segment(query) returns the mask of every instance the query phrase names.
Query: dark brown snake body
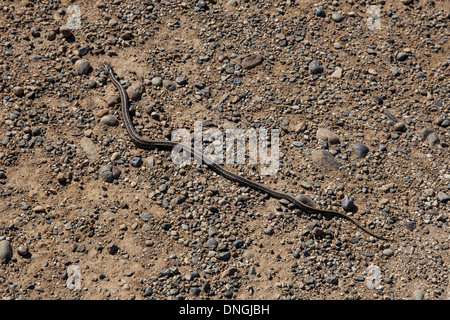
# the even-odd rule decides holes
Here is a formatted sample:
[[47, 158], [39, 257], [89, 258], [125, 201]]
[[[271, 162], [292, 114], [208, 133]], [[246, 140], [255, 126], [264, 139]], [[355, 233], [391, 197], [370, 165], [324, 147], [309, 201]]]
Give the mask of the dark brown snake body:
[[277, 191], [250, 180], [234, 173], [224, 168], [193, 148], [174, 141], [166, 141], [148, 140], [144, 139], [138, 134], [134, 128], [129, 111], [129, 101], [127, 93], [115, 76], [112, 67], [108, 64], [104, 62], [104, 68], [107, 74], [119, 92], [121, 101], [121, 114], [127, 131], [132, 141], [137, 147], [145, 149], [172, 149], [177, 146], [185, 150], [190, 150], [192, 156], [198, 159], [203, 159], [204, 162], [210, 169], [229, 180], [236, 182], [260, 192], [265, 193], [276, 199], [284, 199], [292, 203], [300, 209], [308, 213], [315, 214], [335, 216], [349, 221], [366, 233], [380, 240], [388, 241], [390, 240], [375, 234], [361, 225], [352, 218], [342, 213], [334, 211], [318, 209], [309, 206], [301, 202], [294, 197], [286, 193]]

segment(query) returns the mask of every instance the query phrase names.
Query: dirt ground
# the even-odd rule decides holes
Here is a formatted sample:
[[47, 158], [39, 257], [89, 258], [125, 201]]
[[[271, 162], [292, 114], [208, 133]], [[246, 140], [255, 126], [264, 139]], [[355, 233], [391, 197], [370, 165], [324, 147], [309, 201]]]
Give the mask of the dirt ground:
[[[449, 12], [448, 1], [168, 1], [28, 1], [0, 1], [0, 242], [13, 254], [0, 265], [0, 296], [4, 299], [125, 299], [363, 299], [449, 299], [448, 263], [450, 171], [449, 158]], [[390, 242], [374, 239], [345, 220], [309, 214], [221, 177], [200, 164], [175, 165], [168, 150], [142, 150], [132, 143], [122, 121], [119, 94], [102, 68], [107, 61], [129, 91], [138, 83], [145, 90], [131, 103], [135, 128], [144, 138], [166, 140], [175, 129], [185, 128], [192, 132], [194, 121], [203, 121], [204, 129], [255, 128], [280, 129], [280, 170], [274, 175], [260, 176], [260, 164], [224, 165], [227, 169], [280, 191], [307, 195], [318, 207], [347, 213], [372, 231], [394, 240]], [[313, 150], [329, 150], [340, 168], [326, 169], [312, 158]], [[120, 176], [108, 182], [101, 173], [107, 164], [120, 169]], [[340, 139], [336, 145], [317, 134], [319, 128], [327, 128]], [[247, 69], [242, 58], [258, 53], [263, 62]], [[360, 159], [353, 150], [357, 142], [369, 147], [369, 153]], [[353, 197], [355, 206], [346, 212], [341, 205], [345, 197]], [[324, 70], [312, 73], [310, 62], [320, 60]], [[78, 65], [79, 60], [86, 60], [91, 68], [85, 73]], [[106, 114], [119, 124], [105, 124]], [[367, 12], [380, 9], [379, 19]], [[134, 157], [143, 160], [141, 165], [133, 166]]]

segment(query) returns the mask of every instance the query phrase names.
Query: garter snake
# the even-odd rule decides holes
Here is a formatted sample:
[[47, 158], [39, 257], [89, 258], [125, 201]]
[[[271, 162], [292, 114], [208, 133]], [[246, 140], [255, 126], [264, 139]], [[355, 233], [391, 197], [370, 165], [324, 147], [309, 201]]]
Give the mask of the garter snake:
[[154, 140], [147, 140], [141, 137], [136, 131], [133, 125], [131, 116], [129, 112], [130, 103], [126, 91], [115, 76], [112, 67], [107, 63], [103, 63], [104, 70], [119, 92], [121, 101], [121, 113], [126, 129], [132, 142], [138, 147], [144, 149], [172, 149], [180, 146], [185, 150], [190, 150], [191, 155], [199, 159], [203, 159], [203, 162], [213, 171], [229, 180], [251, 188], [257, 191], [267, 194], [276, 199], [284, 199], [292, 203], [300, 209], [308, 213], [312, 214], [329, 215], [338, 217], [349, 221], [366, 233], [380, 240], [389, 241], [389, 240], [372, 232], [361, 225], [348, 215], [335, 211], [319, 209], [309, 206], [301, 202], [289, 194], [277, 191], [243, 177], [230, 171], [219, 165], [201, 153], [195, 148], [190, 147], [174, 141]]

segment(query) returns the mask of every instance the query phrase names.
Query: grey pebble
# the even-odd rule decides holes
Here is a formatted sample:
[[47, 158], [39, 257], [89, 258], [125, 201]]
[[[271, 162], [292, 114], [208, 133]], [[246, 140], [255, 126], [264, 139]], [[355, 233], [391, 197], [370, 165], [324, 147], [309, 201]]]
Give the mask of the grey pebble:
[[390, 248], [385, 249], [383, 251], [383, 255], [390, 257], [394, 255], [394, 253], [392, 249]]
[[240, 64], [241, 64], [242, 68], [247, 70], [252, 69], [259, 65], [263, 62], [264, 59], [262, 55], [258, 54], [252, 54], [243, 58]]
[[354, 151], [358, 158], [365, 158], [367, 155], [369, 151], [369, 149], [365, 144], [359, 143], [355, 143], [354, 146]]
[[167, 90], [171, 91], [175, 91], [177, 88], [177, 86], [175, 82], [168, 80], [163, 80], [163, 85]]
[[339, 163], [334, 157], [331, 153], [325, 150], [314, 150], [311, 155], [311, 157], [314, 163], [319, 166], [325, 169], [330, 170], [337, 170], [341, 167]]
[[418, 290], [414, 290], [413, 295], [414, 299], [417, 300], [423, 300], [424, 296], [424, 291], [419, 289]]
[[319, 74], [323, 72], [324, 70], [322, 64], [323, 63], [319, 60], [315, 60], [311, 62], [310, 62], [308, 66], [308, 69], [311, 74]]
[[396, 56], [396, 60], [399, 61], [404, 61], [408, 58], [409, 54], [405, 52], [399, 52]]
[[440, 140], [436, 133], [432, 132], [432, 133], [428, 135], [427, 140], [428, 146], [431, 148], [435, 147], [438, 143], [439, 145]]
[[449, 201], [450, 201], [450, 196], [445, 193], [441, 191], [439, 193], [438, 191], [437, 197], [438, 201], [443, 202], [441, 203], [445, 203]]
[[68, 25], [64, 25], [60, 27], [60, 32], [63, 36], [64, 38], [68, 38], [72, 36], [72, 32], [70, 28], [70, 27], [66, 26]]
[[152, 85], [158, 87], [162, 85], [162, 79], [159, 77], [153, 77], [151, 80]]
[[90, 64], [88, 60], [84, 59], [80, 59], [75, 62], [75, 68], [78, 73], [79, 74], [84, 75], [88, 73], [90, 68]]
[[326, 128], [318, 128], [316, 133], [316, 137], [321, 140], [327, 141], [330, 144], [340, 144], [340, 140], [337, 134], [336, 134], [332, 131]]
[[342, 13], [338, 12], [334, 12], [331, 17], [335, 22], [341, 22], [343, 21], [345, 17]]
[[345, 196], [341, 203], [342, 208], [347, 211], [351, 210], [354, 206], [354, 201], [353, 197], [351, 197]]
[[108, 126], [117, 126], [119, 125], [119, 121], [118, 120], [115, 116], [110, 115], [106, 115], [102, 117], [100, 121], [104, 124]]
[[7, 240], [3, 240], [1, 241], [0, 242], [0, 262], [7, 262], [12, 258], [13, 254], [13, 252], [11, 244]]

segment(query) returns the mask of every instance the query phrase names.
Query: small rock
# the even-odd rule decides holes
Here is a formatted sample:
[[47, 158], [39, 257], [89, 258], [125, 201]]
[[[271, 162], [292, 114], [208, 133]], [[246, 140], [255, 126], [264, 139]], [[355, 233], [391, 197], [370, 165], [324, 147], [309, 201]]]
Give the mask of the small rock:
[[175, 91], [177, 88], [177, 86], [175, 82], [168, 80], [163, 80], [163, 85], [167, 90], [171, 91]]
[[120, 102], [120, 96], [118, 94], [112, 93], [114, 94], [109, 94], [106, 98], [106, 102], [108, 106], [108, 107], [112, 107], [119, 104]]
[[367, 155], [369, 151], [369, 149], [365, 144], [359, 143], [355, 143], [354, 146], [354, 151], [358, 158], [365, 158]]
[[119, 125], [119, 121], [118, 120], [115, 116], [110, 115], [106, 115], [102, 117], [100, 121], [104, 124], [108, 126], [117, 126]]
[[178, 76], [180, 77], [176, 77], [175, 82], [179, 85], [185, 85], [187, 82], [186, 78], [182, 76]]
[[60, 27], [60, 32], [63, 36], [64, 38], [68, 38], [72, 36], [72, 32], [70, 28], [70, 27], [66, 26], [68, 25], [64, 25]]
[[163, 83], [161, 78], [159, 77], [153, 77], [151, 80], [152, 85], [158, 87], [162, 85], [162, 83]]
[[428, 136], [432, 133], [433, 133], [433, 130], [430, 128], [423, 128], [420, 133], [420, 138], [421, 136], [422, 141], [425, 141]]
[[381, 96], [377, 94], [374, 94], [372, 97], [375, 102], [381, 105], [382, 103], [383, 105], [383, 100]]
[[413, 296], [415, 300], [423, 300], [424, 296], [424, 291], [419, 289], [413, 292]]
[[107, 251], [111, 254], [113, 255], [116, 254], [119, 248], [118, 247], [116, 244], [112, 243], [113, 244], [109, 244], [107, 247]]
[[330, 276], [332, 277], [327, 277], [326, 282], [330, 284], [338, 284], [338, 278], [334, 276]]
[[394, 128], [396, 131], [400, 131], [400, 132], [405, 130], [406, 128], [404, 123], [402, 122], [398, 122], [394, 124]]
[[385, 249], [383, 251], [383, 255], [387, 256], [389, 257], [394, 255], [394, 253], [392, 249], [390, 248]]
[[141, 99], [141, 97], [145, 90], [145, 87], [143, 83], [139, 82], [136, 82], [131, 85], [131, 86], [127, 88], [126, 92], [131, 101], [137, 101]]
[[242, 68], [246, 69], [247, 70], [254, 68], [262, 63], [264, 59], [262, 55], [260, 54], [252, 54], [243, 58], [240, 64], [241, 64]]
[[18, 97], [22, 97], [24, 94], [24, 88], [20, 86], [17, 86], [13, 88], [13, 93]]
[[319, 166], [327, 170], [337, 170], [341, 167], [339, 163], [334, 157], [331, 153], [325, 150], [315, 150], [311, 153], [311, 157], [314, 163]]
[[25, 244], [24, 246], [20, 246], [17, 248], [17, 252], [20, 256], [24, 257], [25, 256], [29, 253], [29, 249], [28, 248]]
[[354, 206], [354, 201], [353, 197], [350, 197], [346, 196], [342, 201], [341, 206], [342, 204], [342, 208], [346, 211], [350, 211]]
[[429, 147], [432, 148], [439, 144], [440, 140], [436, 133], [433, 132], [427, 136], [427, 142]]
[[88, 60], [84, 59], [80, 59], [75, 62], [75, 68], [78, 73], [79, 74], [84, 75], [88, 73], [90, 68], [90, 64]]
[[44, 207], [40, 205], [38, 205], [33, 208], [33, 212], [38, 213], [45, 213], [46, 211]]
[[342, 78], [342, 68], [338, 67], [336, 67], [333, 73], [330, 75], [331, 77], [339, 79]]
[[211, 249], [213, 250], [217, 247], [218, 243], [218, 241], [217, 240], [213, 238], [209, 238], [207, 241], [206, 246]]
[[441, 191], [439, 192], [438, 193], [437, 198], [439, 202], [445, 203], [449, 201], [450, 200], [450, 196], [445, 193]]
[[310, 61], [308, 68], [310, 73], [313, 74], [319, 74], [323, 72], [324, 70], [322, 64], [323, 63], [319, 60], [315, 60], [311, 62]]
[[335, 22], [341, 22], [343, 21], [345, 17], [342, 13], [338, 12], [334, 12], [331, 17]]
[[0, 262], [7, 262], [12, 258], [13, 254], [13, 252], [11, 244], [7, 240], [3, 240], [1, 241], [0, 242]]
[[399, 52], [396, 56], [396, 60], [399, 61], [404, 61], [408, 58], [409, 54], [405, 52]]
[[329, 144], [340, 144], [340, 140], [338, 136], [335, 133], [328, 129], [324, 128], [318, 128], [316, 134], [317, 138], [326, 141], [328, 141]]
[[221, 252], [217, 255], [217, 259], [221, 260], [226, 261], [230, 259], [231, 255], [229, 251], [223, 251], [225, 252]]
[[142, 159], [138, 157], [137, 157], [130, 159], [130, 164], [134, 167], [140, 167], [143, 163]]
[[306, 181], [301, 181], [300, 184], [301, 187], [305, 189], [310, 190], [312, 189], [312, 187], [311, 183], [310, 183]]
[[114, 19], [116, 18], [111, 18], [108, 22], [108, 26], [113, 28], [114, 27], [118, 25], [118, 20]]
[[405, 228], [410, 231], [413, 231], [416, 227], [416, 222], [413, 220], [409, 221], [406, 221], [404, 224]]
[[324, 9], [321, 7], [320, 7], [316, 9], [316, 16], [323, 17], [327, 16], [326, 15]]

